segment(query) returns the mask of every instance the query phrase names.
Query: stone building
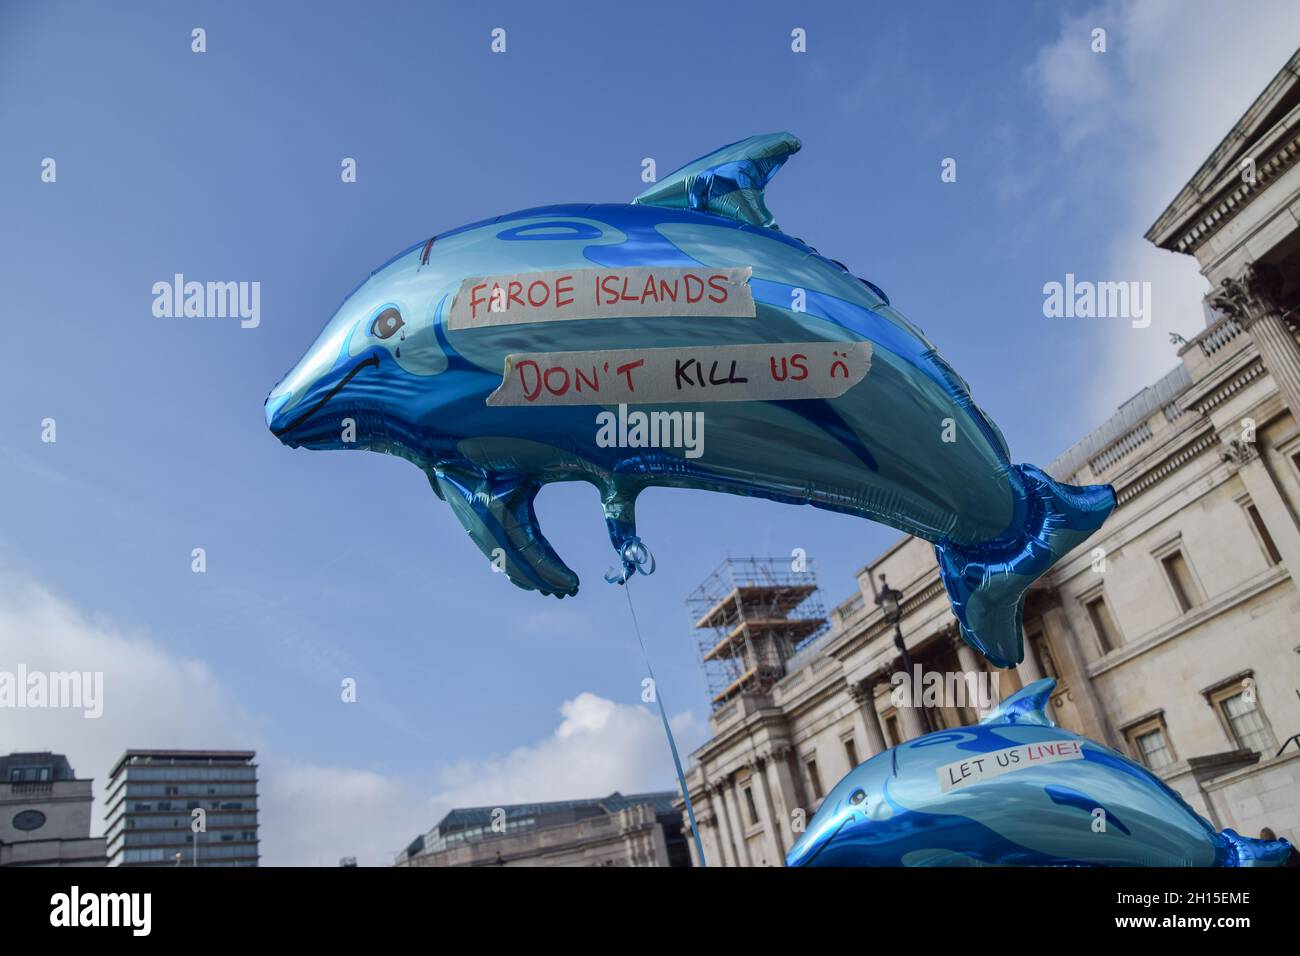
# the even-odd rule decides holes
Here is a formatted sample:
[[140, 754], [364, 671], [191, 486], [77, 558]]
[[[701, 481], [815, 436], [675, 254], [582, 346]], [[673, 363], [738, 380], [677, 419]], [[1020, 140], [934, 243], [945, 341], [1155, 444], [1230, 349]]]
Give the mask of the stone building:
[[106, 797], [106, 837], [109, 866], [193, 866], [214, 867], [257, 866], [260, 857], [257, 799], [257, 768], [254, 751], [206, 750], [127, 750], [118, 760], [110, 773]]
[[1058, 723], [1140, 759], [1213, 823], [1255, 836], [1265, 826], [1300, 844], [1300, 596], [1291, 571], [1300, 567], [1300, 212], [1300, 57], [1297, 52], [1146, 234], [1160, 248], [1195, 256], [1212, 289], [1206, 298], [1206, 327], [1178, 350], [1180, 364], [1129, 401], [1046, 469], [1059, 481], [1113, 484], [1119, 505], [1104, 527], [1079, 550], [1066, 556], [1030, 590], [1024, 614], [1026, 657], [1020, 667], [991, 674], [983, 659], [959, 640], [930, 544], [907, 536], [858, 572], [859, 592], [831, 610], [829, 631], [783, 663], [780, 678], [715, 699], [711, 739], [694, 753], [688, 780], [709, 865], [780, 865], [797, 836], [794, 820], [814, 812], [823, 796], [855, 763], [931, 729], [975, 722], [978, 708], [952, 691], [924, 706], [896, 706], [891, 681], [897, 673], [908, 689], [893, 628], [877, 604], [882, 576], [901, 593], [901, 635], [918, 673], [995, 675], [998, 698], [1045, 674], [1058, 679], [1050, 708]]
[[606, 866], [661, 867], [690, 865], [682, 824], [673, 804], [676, 794], [670, 791], [625, 796], [616, 792], [604, 798], [489, 807], [460, 808], [450, 811], [431, 831], [416, 838], [398, 857], [396, 866]]
[[91, 837], [92, 780], [78, 778], [65, 755], [48, 752], [28, 752], [0, 757], [0, 866], [102, 867], [106, 865], [105, 837]]

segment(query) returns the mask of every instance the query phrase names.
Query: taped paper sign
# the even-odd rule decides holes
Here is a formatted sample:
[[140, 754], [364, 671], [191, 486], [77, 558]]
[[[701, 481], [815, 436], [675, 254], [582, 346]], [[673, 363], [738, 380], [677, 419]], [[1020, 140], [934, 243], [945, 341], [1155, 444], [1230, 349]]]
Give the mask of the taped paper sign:
[[486, 399], [488, 406], [656, 404], [837, 398], [863, 379], [871, 364], [871, 342], [850, 342], [771, 343], [693, 348], [680, 347], [509, 354], [505, 359], [502, 384]]
[[464, 279], [453, 301], [446, 324], [450, 331], [557, 320], [674, 316], [755, 317], [755, 305], [748, 282], [752, 271], [748, 268], [665, 267], [542, 271]]
[[1079, 741], [1056, 741], [1037, 744], [1025, 744], [983, 754], [937, 768], [941, 791], [946, 792], [986, 781], [1001, 775], [1059, 761], [1083, 759], [1083, 752]]

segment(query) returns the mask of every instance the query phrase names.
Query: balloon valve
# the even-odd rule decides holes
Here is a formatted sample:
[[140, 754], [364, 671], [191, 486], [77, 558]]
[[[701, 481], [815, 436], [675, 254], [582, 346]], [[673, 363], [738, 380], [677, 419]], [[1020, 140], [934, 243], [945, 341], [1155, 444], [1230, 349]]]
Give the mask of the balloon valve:
[[636, 572], [645, 575], [652, 574], [656, 567], [654, 556], [640, 538], [634, 535], [624, 542], [618, 551], [622, 561], [621, 567], [612, 567], [604, 574], [607, 582], [615, 584], [625, 584]]

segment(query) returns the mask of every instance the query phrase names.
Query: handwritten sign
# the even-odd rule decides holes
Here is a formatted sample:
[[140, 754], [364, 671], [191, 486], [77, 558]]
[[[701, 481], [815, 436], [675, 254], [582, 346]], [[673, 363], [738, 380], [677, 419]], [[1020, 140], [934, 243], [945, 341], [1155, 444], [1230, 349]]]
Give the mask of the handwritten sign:
[[751, 268], [699, 268], [660, 267], [556, 270], [462, 279], [446, 322], [450, 331], [559, 320], [683, 316], [754, 317], [756, 312], [749, 284]]
[[653, 404], [836, 398], [861, 381], [871, 366], [871, 342], [817, 342], [754, 344], [692, 348], [684, 347], [509, 354], [505, 358], [502, 383], [487, 399], [488, 406]]
[[1016, 746], [975, 756], [937, 768], [941, 791], [945, 792], [980, 783], [1007, 773], [1023, 770], [1059, 761], [1084, 759], [1080, 742], [1065, 740]]

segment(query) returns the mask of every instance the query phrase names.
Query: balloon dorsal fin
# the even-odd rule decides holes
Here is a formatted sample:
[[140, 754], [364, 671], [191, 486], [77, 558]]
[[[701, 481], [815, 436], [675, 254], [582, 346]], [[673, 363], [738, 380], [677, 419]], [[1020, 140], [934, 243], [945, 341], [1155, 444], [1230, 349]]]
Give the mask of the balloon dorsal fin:
[[632, 203], [680, 209], [689, 209], [721, 215], [746, 224], [776, 229], [776, 223], [764, 201], [764, 188], [788, 157], [802, 148], [799, 139], [788, 132], [755, 135], [723, 147], [680, 168], [636, 197]]
[[1057, 682], [1052, 678], [1044, 678], [1029, 684], [1004, 700], [980, 720], [980, 724], [1005, 723], [1032, 724], [1053, 727], [1057, 726], [1046, 712], [1046, 707]]

